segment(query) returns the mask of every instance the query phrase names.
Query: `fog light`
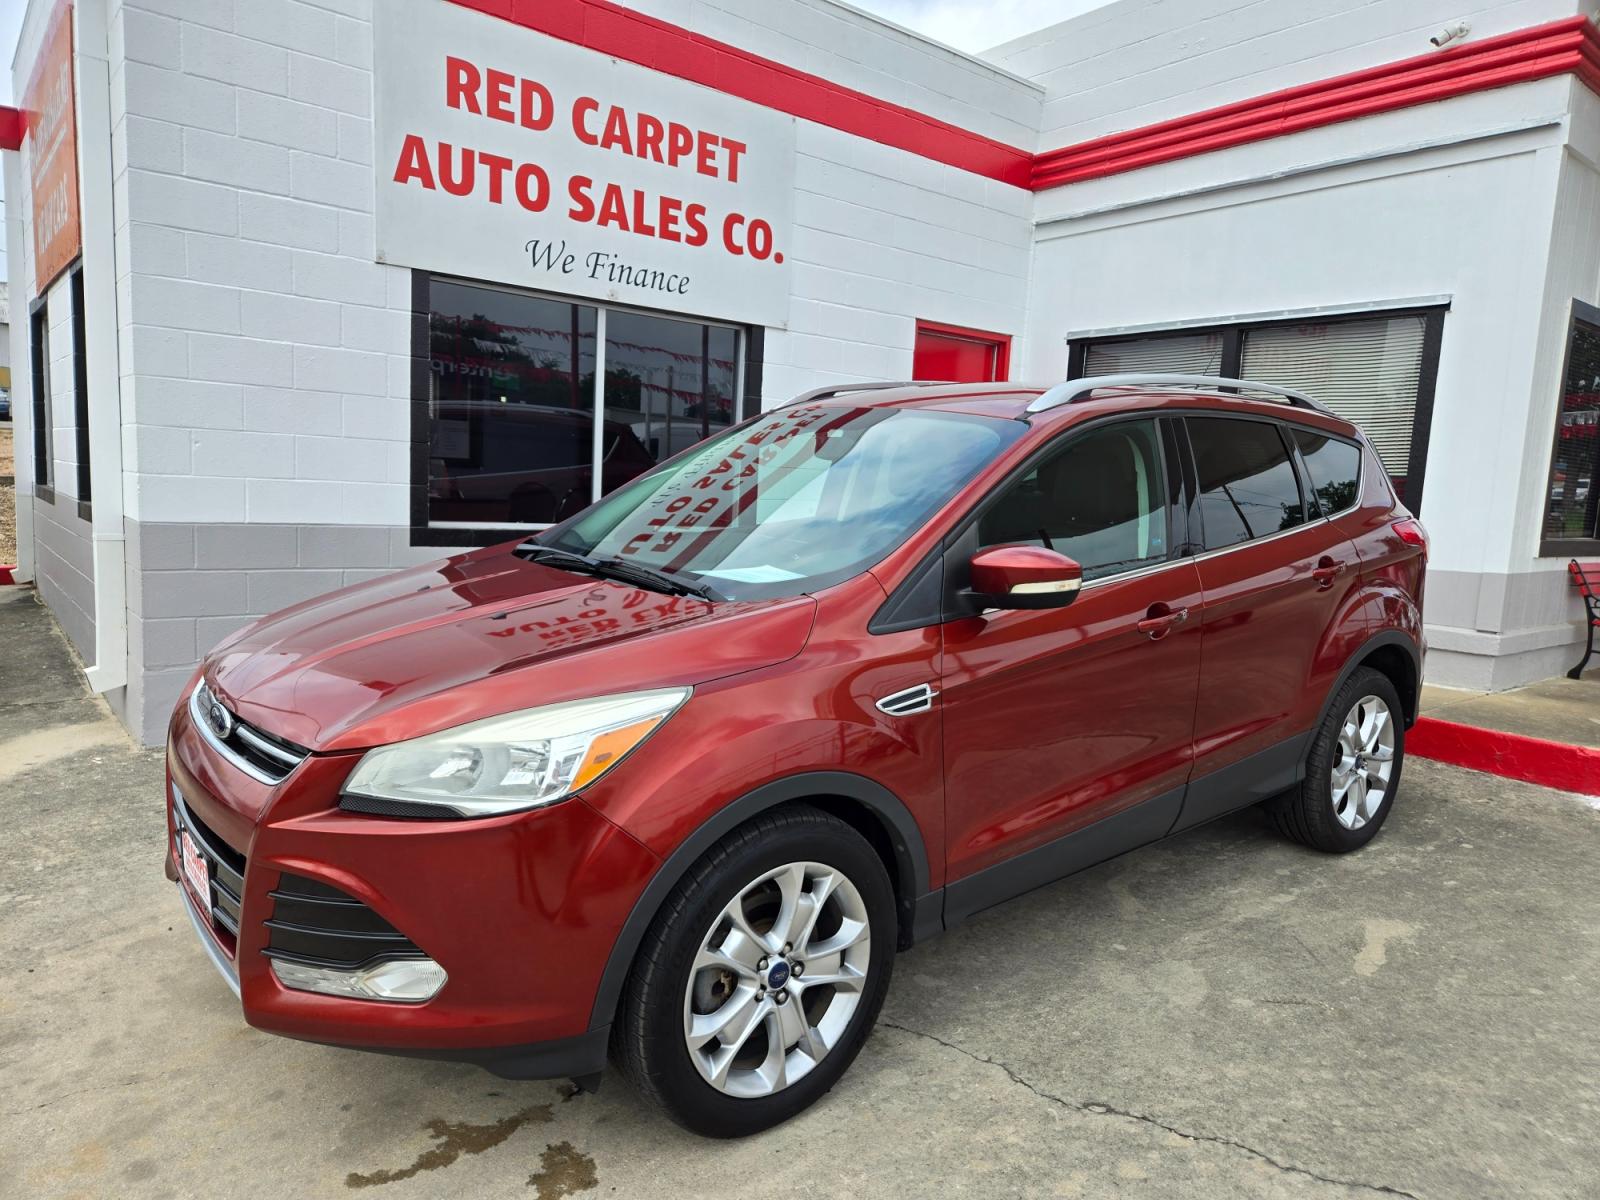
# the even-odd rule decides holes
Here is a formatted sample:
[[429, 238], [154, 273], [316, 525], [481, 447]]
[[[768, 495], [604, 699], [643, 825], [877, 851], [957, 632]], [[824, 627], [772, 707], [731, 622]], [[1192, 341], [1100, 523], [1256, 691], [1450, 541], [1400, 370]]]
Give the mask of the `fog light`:
[[282, 985], [291, 989], [368, 1000], [407, 1003], [420, 1003], [431, 999], [447, 981], [447, 975], [443, 968], [433, 960], [422, 958], [388, 960], [353, 970], [311, 965], [275, 958], [271, 962], [273, 972]]

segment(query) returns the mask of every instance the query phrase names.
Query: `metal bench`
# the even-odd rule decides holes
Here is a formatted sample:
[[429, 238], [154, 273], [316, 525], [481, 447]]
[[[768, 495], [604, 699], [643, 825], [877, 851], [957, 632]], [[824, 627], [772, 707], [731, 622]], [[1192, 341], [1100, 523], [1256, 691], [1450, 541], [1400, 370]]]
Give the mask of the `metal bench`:
[[1578, 589], [1584, 600], [1587, 632], [1585, 653], [1577, 665], [1568, 673], [1568, 678], [1581, 679], [1584, 668], [1595, 651], [1595, 630], [1600, 627], [1600, 562], [1581, 563], [1573, 558], [1568, 568], [1573, 586]]

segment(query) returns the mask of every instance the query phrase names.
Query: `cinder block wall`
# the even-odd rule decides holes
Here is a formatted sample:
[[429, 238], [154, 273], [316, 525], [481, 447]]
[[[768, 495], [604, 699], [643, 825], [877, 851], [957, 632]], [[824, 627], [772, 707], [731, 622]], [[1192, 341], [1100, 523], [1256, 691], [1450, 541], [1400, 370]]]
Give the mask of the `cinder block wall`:
[[[129, 498], [130, 726], [156, 742], [193, 664], [225, 634], [260, 615], [352, 580], [443, 554], [410, 546], [410, 272], [374, 262], [371, 0], [112, 0], [113, 159], [119, 198], [118, 276]], [[799, 122], [791, 326], [766, 334], [764, 395], [774, 399], [829, 382], [908, 375], [917, 317], [1022, 335], [1031, 235], [1031, 194], [807, 122]], [[744, 4], [647, 0], [642, 10], [1031, 150], [1043, 97], [1038, 87], [826, 0], [769, 6], [757, 19]]]

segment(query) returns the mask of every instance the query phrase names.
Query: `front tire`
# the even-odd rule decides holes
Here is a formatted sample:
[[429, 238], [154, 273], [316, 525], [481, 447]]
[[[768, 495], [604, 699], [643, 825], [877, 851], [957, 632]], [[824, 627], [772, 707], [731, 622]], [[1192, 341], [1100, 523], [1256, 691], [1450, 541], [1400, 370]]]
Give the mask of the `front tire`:
[[823, 1096], [848, 1068], [872, 1029], [888, 987], [896, 941], [896, 908], [889, 876], [872, 846], [851, 826], [814, 808], [794, 806], [758, 817], [714, 846], [680, 882], [645, 936], [629, 979], [613, 1035], [613, 1053], [627, 1078], [678, 1123], [704, 1136], [735, 1137], [757, 1133], [792, 1117]]
[[1362, 666], [1341, 686], [1321, 726], [1314, 733], [1307, 756], [1305, 777], [1300, 787], [1271, 803], [1270, 809], [1279, 831], [1289, 838], [1327, 853], [1346, 853], [1366, 845], [1376, 835], [1392, 809], [1400, 781], [1404, 757], [1404, 712], [1395, 686], [1385, 674]]

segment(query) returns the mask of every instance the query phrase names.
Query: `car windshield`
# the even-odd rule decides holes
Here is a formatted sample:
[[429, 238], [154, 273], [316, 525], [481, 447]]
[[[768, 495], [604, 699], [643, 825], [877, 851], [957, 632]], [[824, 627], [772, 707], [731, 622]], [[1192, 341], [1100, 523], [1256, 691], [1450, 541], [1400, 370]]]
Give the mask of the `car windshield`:
[[810, 592], [856, 575], [898, 546], [996, 454], [1023, 434], [1026, 426], [1009, 420], [924, 410], [810, 404], [774, 411], [697, 446], [536, 539], [537, 544], [600, 559], [616, 559], [703, 584], [729, 599], [769, 598]]

